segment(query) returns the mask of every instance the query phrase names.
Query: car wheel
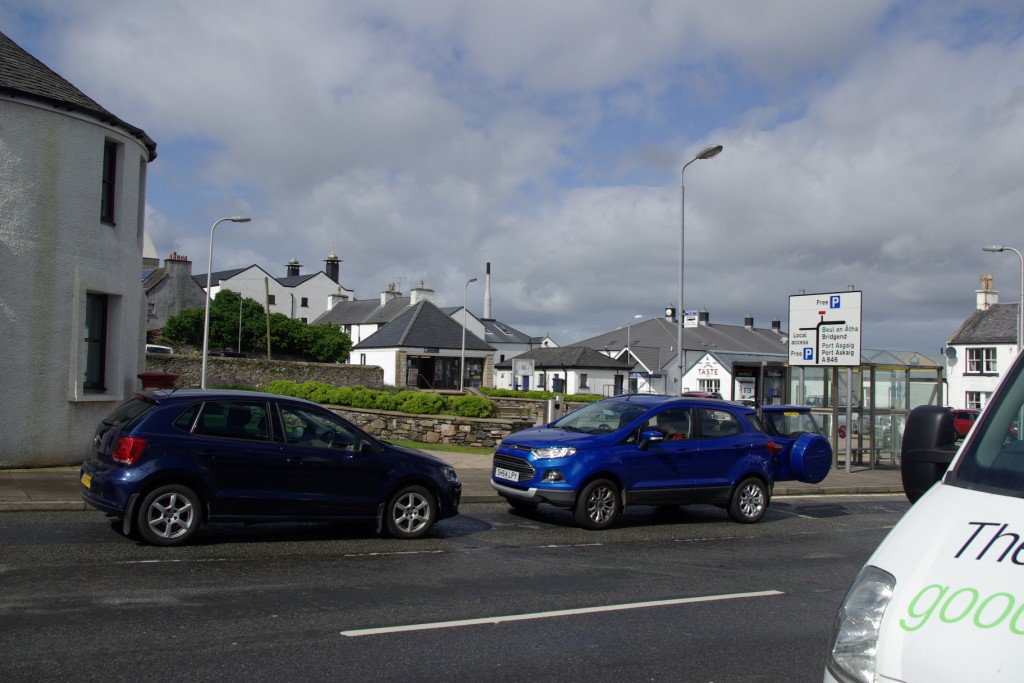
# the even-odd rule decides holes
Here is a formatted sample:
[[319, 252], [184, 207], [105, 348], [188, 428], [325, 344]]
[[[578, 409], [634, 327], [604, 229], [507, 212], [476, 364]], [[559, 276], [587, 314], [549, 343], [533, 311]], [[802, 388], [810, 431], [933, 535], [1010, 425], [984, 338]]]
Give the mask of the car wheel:
[[512, 498], [506, 498], [506, 501], [510, 507], [517, 511], [524, 512], [533, 512], [538, 508], [539, 504], [535, 502]]
[[621, 496], [617, 487], [613, 482], [603, 479], [599, 479], [591, 482], [584, 487], [577, 500], [574, 513], [576, 523], [587, 529], [598, 530], [607, 528], [613, 524], [622, 509]]
[[174, 546], [184, 544], [198, 529], [201, 519], [201, 503], [197, 494], [190, 488], [180, 485], [166, 485], [150, 491], [143, 500], [138, 510], [136, 529], [143, 540], [151, 544], [161, 546]]
[[412, 539], [420, 537], [427, 533], [432, 526], [437, 516], [435, 499], [424, 487], [416, 485], [402, 488], [392, 495], [387, 505], [386, 512], [386, 523], [389, 534], [396, 538], [405, 539]]
[[741, 482], [734, 491], [728, 507], [729, 516], [735, 521], [742, 523], [755, 523], [763, 517], [767, 510], [769, 499], [766, 486], [763, 481], [755, 477], [749, 477]]

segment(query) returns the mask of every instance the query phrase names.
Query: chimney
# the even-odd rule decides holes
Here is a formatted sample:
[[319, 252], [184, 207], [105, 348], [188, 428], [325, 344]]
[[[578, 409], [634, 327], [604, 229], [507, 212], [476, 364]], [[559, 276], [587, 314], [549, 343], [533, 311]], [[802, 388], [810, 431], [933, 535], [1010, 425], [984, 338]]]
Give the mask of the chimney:
[[483, 318], [489, 320], [491, 319], [491, 291], [490, 262], [486, 262], [485, 290], [484, 297]]
[[998, 304], [998, 291], [993, 290], [993, 277], [990, 273], [982, 276], [982, 289], [976, 291], [977, 299], [977, 310], [987, 310], [993, 305]]
[[422, 301], [433, 301], [434, 290], [424, 287], [424, 282], [420, 281], [419, 287], [412, 289], [410, 293], [410, 305], [414, 305], [419, 303]]
[[777, 334], [781, 334], [781, 321], [778, 319], [773, 319], [771, 323], [771, 330]]
[[745, 329], [753, 331], [754, 327], [754, 320], [753, 315], [749, 314], [744, 320], [744, 325]]
[[389, 301], [398, 297], [402, 294], [396, 290], [396, 285], [393, 283], [389, 283], [386, 290], [381, 292], [380, 301], [380, 305], [383, 306]]
[[173, 278], [184, 277], [186, 278], [191, 277], [191, 261], [185, 256], [172, 252], [168, 258], [164, 262], [164, 267], [167, 272], [169, 277]]
[[699, 312], [698, 317], [698, 326], [710, 326], [710, 320], [709, 313], [706, 308]]
[[286, 266], [286, 277], [291, 277], [299, 275], [301, 266], [296, 258], [292, 257]]
[[325, 260], [326, 265], [325, 270], [328, 277], [335, 282], [340, 284], [340, 266], [341, 260], [333, 250]]

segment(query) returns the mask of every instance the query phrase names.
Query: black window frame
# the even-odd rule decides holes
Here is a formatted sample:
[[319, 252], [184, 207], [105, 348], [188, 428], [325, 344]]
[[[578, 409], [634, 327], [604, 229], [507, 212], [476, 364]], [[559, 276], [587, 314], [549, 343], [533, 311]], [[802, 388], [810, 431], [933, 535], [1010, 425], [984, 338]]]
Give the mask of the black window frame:
[[105, 140], [104, 145], [101, 184], [101, 197], [100, 218], [101, 222], [112, 226], [116, 225], [116, 204], [118, 143], [110, 140]]
[[[85, 350], [85, 365], [83, 373], [83, 390], [90, 392], [104, 392], [106, 388], [105, 380], [106, 370], [105, 361], [107, 348], [109, 308], [109, 298], [107, 294], [92, 292], [86, 292], [85, 332], [83, 339]], [[94, 318], [98, 315], [99, 319]]]

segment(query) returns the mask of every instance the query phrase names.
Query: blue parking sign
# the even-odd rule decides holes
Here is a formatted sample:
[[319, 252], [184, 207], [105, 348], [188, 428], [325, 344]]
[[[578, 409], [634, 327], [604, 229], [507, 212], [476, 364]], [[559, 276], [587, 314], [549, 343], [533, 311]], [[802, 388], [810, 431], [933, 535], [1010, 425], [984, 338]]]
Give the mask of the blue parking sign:
[[832, 295], [830, 298], [830, 308], [836, 309], [841, 307], [841, 299], [840, 295]]
[[808, 361], [814, 361], [814, 351], [813, 347], [803, 347], [803, 360]]

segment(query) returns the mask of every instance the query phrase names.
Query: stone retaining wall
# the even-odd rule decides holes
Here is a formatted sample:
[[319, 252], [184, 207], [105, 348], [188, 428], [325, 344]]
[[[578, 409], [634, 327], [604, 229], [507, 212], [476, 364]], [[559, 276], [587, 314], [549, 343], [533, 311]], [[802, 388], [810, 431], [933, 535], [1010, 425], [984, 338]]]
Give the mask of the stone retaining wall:
[[[262, 358], [209, 357], [207, 364], [207, 386], [218, 385], [243, 385], [260, 387], [272, 381], [282, 379], [300, 383], [312, 380], [338, 386], [363, 386], [373, 389], [383, 389], [383, 370], [378, 366], [269, 360]], [[198, 387], [201, 382], [201, 357], [172, 354], [150, 354], [146, 355], [146, 372], [170, 372], [179, 376], [176, 382], [177, 388]]]
[[533, 422], [518, 419], [482, 418], [467, 418], [449, 415], [413, 415], [396, 412], [362, 409], [340, 406], [328, 406], [335, 412], [376, 437], [391, 440], [405, 440], [431, 444], [440, 444], [492, 449], [503, 438], [512, 433], [534, 426]]

